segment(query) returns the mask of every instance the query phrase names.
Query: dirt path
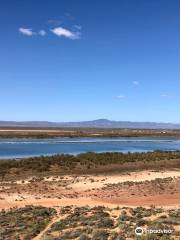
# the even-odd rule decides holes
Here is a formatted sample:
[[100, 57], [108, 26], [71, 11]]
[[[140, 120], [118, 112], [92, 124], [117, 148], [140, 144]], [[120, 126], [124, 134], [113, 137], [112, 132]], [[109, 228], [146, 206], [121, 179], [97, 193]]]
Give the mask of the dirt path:
[[34, 238], [32, 239], [35, 240], [41, 240], [41, 239], [46, 231], [48, 231], [54, 223], [60, 220], [60, 217], [54, 217], [51, 221], [46, 227], [42, 232], [41, 230], [41, 233]]
[[168, 194], [163, 194], [154, 196], [140, 197], [131, 197], [127, 198], [127, 197], [122, 199], [118, 198], [106, 199], [100, 199], [104, 204], [108, 203], [113, 205], [128, 206], [134, 207], [139, 206], [149, 207], [152, 205], [154, 205], [158, 207], [169, 208], [176, 208], [180, 207], [180, 195], [179, 193], [177, 194], [172, 194], [174, 195]]
[[103, 206], [107, 207], [114, 208], [118, 206], [122, 207], [125, 206], [132, 207], [141, 206], [148, 207], [152, 205], [156, 205], [157, 207], [170, 208], [176, 208], [180, 206], [180, 194], [174, 194], [173, 196], [170, 194], [162, 194], [162, 195], [143, 197], [120, 198], [114, 198], [110, 199], [100, 198], [90, 198], [82, 197], [75, 199], [66, 198], [62, 199], [53, 198], [49, 199], [48, 198], [38, 199], [33, 199], [24, 201], [16, 202], [8, 202], [0, 203], [0, 207], [3, 209], [6, 209], [14, 207], [23, 207], [27, 205], [32, 205], [36, 206], [40, 205], [46, 207], [60, 207], [70, 205], [75, 205], [80, 207], [83, 206], [89, 205], [90, 207], [99, 206]]

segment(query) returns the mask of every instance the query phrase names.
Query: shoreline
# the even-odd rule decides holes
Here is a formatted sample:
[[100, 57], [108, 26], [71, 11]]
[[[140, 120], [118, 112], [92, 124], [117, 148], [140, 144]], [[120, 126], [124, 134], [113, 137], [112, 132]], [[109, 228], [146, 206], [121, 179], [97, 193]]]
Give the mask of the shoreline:
[[[125, 153], [123, 154], [130, 153], [147, 153], [160, 151], [161, 152], [176, 152], [180, 151], [180, 147], [175, 146], [180, 143], [180, 138], [175, 137], [170, 139], [166, 137], [164, 138], [140, 137], [119, 137], [115, 138], [115, 137], [110, 138], [104, 137], [99, 138], [93, 137], [79, 137], [74, 140], [69, 137], [62, 137], [55, 140], [54, 138], [42, 139], [32, 139], [26, 138], [22, 140], [21, 138], [0, 139], [0, 144], [6, 145], [17, 145], [22, 147], [21, 152], [25, 148], [26, 151], [28, 144], [36, 145], [40, 144], [42, 148], [42, 152], [38, 153], [30, 154], [26, 153], [22, 155], [14, 153], [15, 155], [5, 155], [0, 156], [0, 161], [5, 160], [18, 160], [39, 157], [50, 157], [58, 155], [71, 155], [76, 156], [80, 154], [85, 154], [88, 152], [92, 152], [97, 154], [102, 153]], [[49, 144], [49, 146], [53, 145], [57, 145], [61, 147], [61, 143], [64, 147], [64, 144], [74, 144], [75, 149], [71, 153], [70, 151], [56, 150], [53, 153], [50, 149], [46, 154], [43, 150], [44, 144]], [[83, 149], [83, 146], [81, 146], [82, 150], [76, 150], [76, 144], [89, 144], [93, 146], [94, 150]], [[167, 144], [169, 143], [169, 147], [165, 145], [167, 149], [163, 149], [163, 145], [156, 148], [152, 146], [150, 150], [148, 144], [152, 143]], [[119, 146], [123, 149], [113, 149], [116, 143], [124, 144], [133, 143], [129, 147], [129, 149], [126, 149], [128, 146], [124, 145], [124, 151], [123, 146]], [[109, 144], [109, 150], [98, 150], [98, 144]], [[147, 147], [142, 145], [143, 146], [133, 146], [134, 143], [146, 144], [147, 142]], [[171, 147], [171, 143], [176, 145]], [[97, 144], [97, 146], [94, 145]]]

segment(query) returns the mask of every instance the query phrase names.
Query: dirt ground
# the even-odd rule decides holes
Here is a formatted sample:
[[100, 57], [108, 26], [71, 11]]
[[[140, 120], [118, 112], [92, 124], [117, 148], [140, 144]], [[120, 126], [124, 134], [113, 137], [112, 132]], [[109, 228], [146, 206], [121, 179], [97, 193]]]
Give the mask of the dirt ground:
[[12, 207], [21, 207], [29, 204], [46, 206], [50, 207], [71, 205], [84, 206], [86, 205], [93, 206], [101, 205], [110, 207], [121, 206], [129, 206], [133, 207], [138, 206], [149, 206], [153, 205], [168, 208], [180, 207], [180, 171], [165, 171], [161, 172], [151, 171], [144, 171], [110, 175], [76, 175], [54, 176], [41, 178], [33, 177], [22, 181], [0, 182], [0, 209], [6, 209]]

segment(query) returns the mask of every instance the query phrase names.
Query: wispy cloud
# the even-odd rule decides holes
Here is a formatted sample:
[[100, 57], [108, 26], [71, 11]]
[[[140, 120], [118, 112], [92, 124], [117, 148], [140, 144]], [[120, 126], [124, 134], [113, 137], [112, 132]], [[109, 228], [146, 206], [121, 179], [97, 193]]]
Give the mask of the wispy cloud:
[[55, 27], [62, 24], [63, 23], [62, 19], [58, 20], [51, 19], [46, 22], [50, 25], [52, 26], [50, 27]]
[[35, 31], [32, 30], [32, 28], [29, 28], [21, 27], [18, 29], [20, 33], [26, 36], [30, 37], [34, 35], [39, 36], [45, 37], [48, 33], [49, 32], [59, 37], [62, 37], [73, 40], [80, 39], [81, 37], [81, 26], [79, 25], [73, 25], [71, 28], [71, 30], [60, 26], [55, 27], [51, 29], [46, 30], [42, 29]]
[[123, 99], [127, 96], [123, 95], [118, 95], [117, 98], [119, 99]]
[[136, 81], [131, 82], [135, 85], [139, 85], [140, 83], [137, 81]]
[[23, 35], [30, 36], [34, 35], [35, 33], [31, 30], [33, 29], [20, 27], [19, 30], [19, 32], [23, 34]]
[[74, 25], [74, 29], [75, 28], [79, 30], [83, 29], [82, 28], [82, 26], [80, 25]]
[[62, 27], [57, 27], [55, 28], [50, 30], [51, 32], [59, 37], [63, 37], [74, 40], [79, 39], [80, 39], [80, 37], [81, 33], [78, 31], [74, 32]]
[[170, 96], [167, 94], [161, 94], [160, 96], [164, 98], [166, 98]]
[[43, 29], [39, 31], [39, 35], [41, 36], [45, 36], [47, 34], [45, 30], [44, 31]]

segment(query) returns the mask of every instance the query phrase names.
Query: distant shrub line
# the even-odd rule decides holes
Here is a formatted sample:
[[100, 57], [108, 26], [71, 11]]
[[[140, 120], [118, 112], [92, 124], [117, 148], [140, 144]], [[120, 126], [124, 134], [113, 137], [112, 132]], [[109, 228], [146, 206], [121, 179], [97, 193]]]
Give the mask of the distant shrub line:
[[8, 173], [18, 170], [22, 171], [43, 172], [50, 171], [52, 167], [59, 168], [62, 170], [86, 169], [91, 169], [95, 168], [99, 166], [103, 166], [115, 164], [122, 164], [130, 162], [143, 162], [156, 161], [167, 160], [180, 159], [180, 151], [154, 151], [156, 152], [140, 153], [125, 153], [113, 152], [99, 153], [89, 152], [76, 155], [72, 155], [66, 154], [47, 156], [33, 157], [27, 159], [13, 160], [0, 160], [0, 176], [3, 176]]

